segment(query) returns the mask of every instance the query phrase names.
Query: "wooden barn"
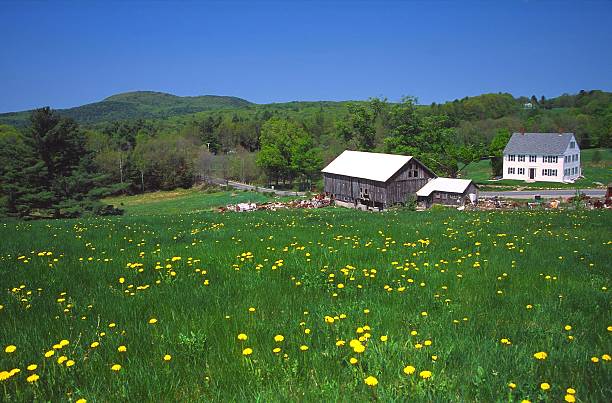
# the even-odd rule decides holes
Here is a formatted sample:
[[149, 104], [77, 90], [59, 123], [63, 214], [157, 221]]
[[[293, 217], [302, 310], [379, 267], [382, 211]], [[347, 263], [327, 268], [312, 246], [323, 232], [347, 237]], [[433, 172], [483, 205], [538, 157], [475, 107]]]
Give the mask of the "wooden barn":
[[324, 178], [324, 189], [326, 193], [336, 200], [337, 204], [349, 207], [383, 209], [393, 205], [405, 203], [410, 194], [416, 198], [416, 192], [430, 180], [437, 177], [432, 171], [416, 159], [410, 156], [365, 152], [352, 151], [346, 150], [322, 170]]
[[428, 208], [434, 204], [438, 204], [458, 207], [476, 201], [478, 197], [478, 187], [470, 180], [463, 179], [445, 178], [440, 177], [430, 181], [417, 192], [418, 204], [422, 207]]

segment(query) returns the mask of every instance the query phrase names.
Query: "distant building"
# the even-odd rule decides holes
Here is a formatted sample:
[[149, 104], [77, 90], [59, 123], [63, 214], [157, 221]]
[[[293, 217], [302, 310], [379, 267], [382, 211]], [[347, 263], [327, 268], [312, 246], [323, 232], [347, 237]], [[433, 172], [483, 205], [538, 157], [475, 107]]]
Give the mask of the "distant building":
[[478, 197], [478, 186], [470, 180], [438, 177], [430, 181], [417, 192], [418, 204], [423, 207], [427, 208], [434, 204], [438, 204], [450, 206], [462, 206], [476, 201]]
[[533, 109], [534, 105], [530, 102], [526, 102], [528, 103], [524, 103], [523, 108], [526, 109]]
[[346, 150], [322, 170], [324, 178], [324, 191], [335, 199], [337, 204], [359, 208], [374, 208], [383, 209], [396, 204], [404, 204], [409, 196], [416, 197], [416, 192], [430, 180], [437, 177], [433, 172], [414, 157], [401, 155], [352, 151]]
[[530, 182], [540, 181], [555, 182], [573, 182], [581, 176], [580, 155], [580, 149], [573, 133], [514, 133], [503, 151], [503, 179], [523, 180]]

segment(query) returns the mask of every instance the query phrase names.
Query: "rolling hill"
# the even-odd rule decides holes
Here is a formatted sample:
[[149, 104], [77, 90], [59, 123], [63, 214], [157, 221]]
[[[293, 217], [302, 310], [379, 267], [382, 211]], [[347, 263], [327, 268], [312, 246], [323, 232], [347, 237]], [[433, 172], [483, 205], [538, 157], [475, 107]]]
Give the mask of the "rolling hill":
[[[57, 110], [61, 115], [75, 119], [79, 123], [87, 125], [107, 121], [134, 119], [152, 119], [191, 114], [198, 112], [231, 108], [239, 108], [251, 105], [249, 101], [237, 97], [208, 95], [201, 96], [185, 97], [160, 92], [146, 91], [137, 91], [113, 95], [101, 101], [72, 108]], [[0, 122], [18, 127], [27, 125], [31, 110], [0, 114]]]

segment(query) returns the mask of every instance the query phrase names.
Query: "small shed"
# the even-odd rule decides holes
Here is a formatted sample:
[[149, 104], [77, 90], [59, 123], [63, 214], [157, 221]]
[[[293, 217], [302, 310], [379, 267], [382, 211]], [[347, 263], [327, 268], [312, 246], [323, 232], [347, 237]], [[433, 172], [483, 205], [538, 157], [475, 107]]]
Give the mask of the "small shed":
[[336, 200], [338, 205], [343, 205], [347, 207], [384, 209], [393, 205], [405, 203], [410, 195], [416, 198], [416, 191], [436, 176], [433, 172], [414, 157], [401, 155], [353, 151], [346, 150], [322, 170], [324, 178], [324, 189], [326, 193]]
[[427, 208], [434, 204], [438, 204], [450, 206], [462, 206], [468, 203], [472, 203], [476, 201], [478, 197], [478, 186], [470, 180], [463, 179], [445, 178], [439, 177], [430, 181], [417, 192], [417, 201], [420, 206]]

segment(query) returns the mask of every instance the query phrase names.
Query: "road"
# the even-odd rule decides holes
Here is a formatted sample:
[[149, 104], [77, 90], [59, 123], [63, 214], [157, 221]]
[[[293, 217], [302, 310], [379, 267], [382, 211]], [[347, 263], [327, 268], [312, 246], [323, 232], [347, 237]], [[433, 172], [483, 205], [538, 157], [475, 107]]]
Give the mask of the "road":
[[[539, 195], [543, 198], [558, 198], [575, 196], [576, 192], [576, 189], [563, 189], [561, 190], [533, 190], [511, 191], [499, 191], [495, 192], [487, 191], [480, 192], [479, 195], [483, 197], [491, 197], [496, 196], [504, 198], [527, 199], [533, 199], [535, 195]], [[606, 193], [606, 189], [582, 189], [578, 191], [592, 197], [604, 197]]]

